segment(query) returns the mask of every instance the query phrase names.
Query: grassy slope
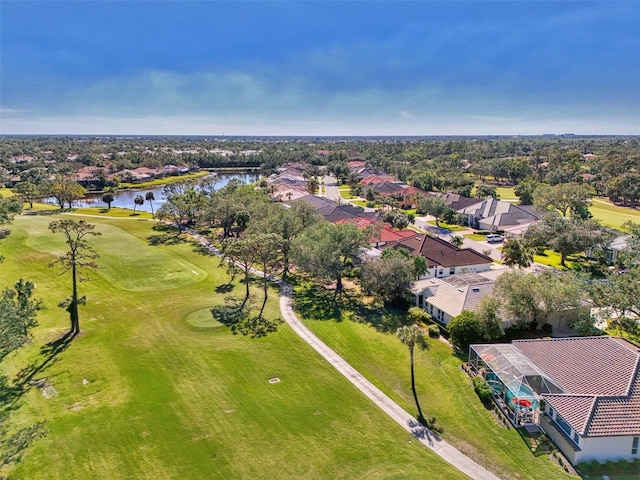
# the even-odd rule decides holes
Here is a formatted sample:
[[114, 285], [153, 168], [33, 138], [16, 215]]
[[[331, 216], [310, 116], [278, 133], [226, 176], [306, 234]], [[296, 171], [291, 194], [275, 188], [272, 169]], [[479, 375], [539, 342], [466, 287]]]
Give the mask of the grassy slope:
[[593, 197], [591, 205], [589, 209], [595, 219], [600, 220], [603, 225], [609, 226], [615, 228], [620, 228], [625, 222], [630, 221], [640, 223], [640, 211], [635, 209], [614, 205], [605, 198], [597, 197]]
[[[567, 475], [544, 455], [535, 457], [515, 430], [502, 428], [487, 410], [479, 402], [466, 375], [460, 369], [460, 360], [453, 356], [449, 346], [439, 341], [431, 341], [428, 352], [416, 352], [416, 379], [421, 405], [426, 417], [436, 416], [437, 424], [444, 428], [444, 438], [503, 478], [542, 479], [563, 479], [574, 478]], [[407, 349], [393, 335], [381, 333], [365, 323], [358, 323], [347, 320], [339, 322], [306, 319], [306, 324], [327, 343], [370, 380], [410, 412], [417, 413], [411, 392]]]
[[[417, 478], [429, 471], [429, 478], [464, 478], [398, 427], [313, 352], [284, 324], [276, 334], [260, 339], [232, 335], [227, 328], [206, 320], [206, 311], [224, 297], [214, 293], [216, 286], [227, 282], [215, 259], [194, 254], [192, 245], [167, 237], [164, 245], [149, 247], [146, 240], [151, 235], [163, 235], [150, 230], [151, 222], [91, 218], [104, 235], [90, 240], [100, 253], [103, 268], [92, 275], [93, 281], [80, 284], [81, 294], [88, 295], [89, 303], [80, 309], [83, 334], [33, 378], [48, 378], [59, 394], [47, 399], [33, 386], [20, 400], [12, 418], [19, 424], [29, 424], [40, 419], [47, 420], [48, 436], [33, 445], [14, 477], [34, 479], [305, 478]], [[2, 266], [2, 284], [10, 284], [23, 274], [37, 283], [37, 294], [49, 308], [40, 315], [33, 345], [4, 361], [3, 368], [13, 375], [26, 365], [38, 366], [44, 360], [39, 347], [59, 337], [69, 324], [66, 313], [55, 305], [68, 294], [69, 278], [46, 266], [63, 247], [62, 239], [47, 232], [47, 225], [55, 216], [19, 216], [1, 247], [7, 259]], [[277, 302], [269, 302], [269, 316], [277, 316]], [[279, 376], [282, 382], [270, 385], [268, 378]], [[232, 294], [242, 295], [243, 286], [237, 284]], [[194, 328], [190, 322], [212, 328]]]

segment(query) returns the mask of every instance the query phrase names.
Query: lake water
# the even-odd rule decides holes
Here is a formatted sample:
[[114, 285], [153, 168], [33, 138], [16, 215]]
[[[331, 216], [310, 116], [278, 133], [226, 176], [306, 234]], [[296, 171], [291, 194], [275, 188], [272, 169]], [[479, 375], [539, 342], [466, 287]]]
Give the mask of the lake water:
[[[153, 202], [153, 210], [156, 211], [165, 201], [163, 194], [164, 185], [152, 188], [147, 188], [139, 190], [121, 190], [116, 192], [116, 197], [110, 206], [115, 207], [133, 209], [135, 205], [134, 200], [137, 195], [145, 196], [147, 192], [153, 192], [155, 199]], [[238, 179], [245, 183], [252, 183], [259, 179], [261, 175], [256, 173], [217, 173], [218, 182], [214, 185], [217, 190], [223, 187], [233, 179]], [[75, 206], [107, 207], [106, 203], [102, 201], [102, 194], [87, 194], [86, 198], [74, 202]], [[143, 205], [137, 206], [136, 210], [151, 212], [151, 205], [147, 200]], [[54, 198], [45, 200], [50, 203], [55, 203]]]

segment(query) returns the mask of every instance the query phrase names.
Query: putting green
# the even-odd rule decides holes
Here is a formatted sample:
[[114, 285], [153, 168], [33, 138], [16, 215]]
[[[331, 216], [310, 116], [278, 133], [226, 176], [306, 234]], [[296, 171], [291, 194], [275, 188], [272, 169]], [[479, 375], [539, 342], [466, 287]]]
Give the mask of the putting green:
[[185, 321], [190, 325], [199, 329], [211, 329], [220, 327], [224, 325], [213, 318], [210, 308], [205, 308], [192, 312], [186, 316]]

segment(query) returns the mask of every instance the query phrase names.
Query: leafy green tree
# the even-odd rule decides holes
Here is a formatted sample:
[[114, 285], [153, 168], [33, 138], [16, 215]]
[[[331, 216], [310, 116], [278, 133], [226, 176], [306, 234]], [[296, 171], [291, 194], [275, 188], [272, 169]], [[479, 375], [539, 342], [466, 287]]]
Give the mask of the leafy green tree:
[[102, 201], [106, 203], [108, 206], [109, 211], [111, 208], [111, 204], [115, 199], [115, 192], [111, 190], [105, 190], [105, 191], [102, 196]]
[[24, 181], [16, 184], [12, 189], [15, 195], [17, 195], [23, 202], [28, 203], [31, 209], [33, 208], [33, 202], [38, 199], [42, 196], [38, 187], [35, 183], [28, 181]]
[[412, 391], [418, 412], [418, 419], [422, 422], [424, 418], [418, 398], [415, 385], [414, 360], [414, 350], [417, 345], [420, 348], [426, 348], [428, 344], [425, 342], [424, 331], [420, 326], [414, 324], [409, 326], [403, 326], [397, 329], [396, 334], [400, 341], [408, 347], [410, 359], [410, 363], [411, 385]]
[[452, 210], [445, 202], [442, 198], [432, 195], [421, 197], [418, 202], [417, 209], [418, 213], [431, 215], [435, 218], [436, 224], [439, 228], [439, 219], [443, 217], [447, 210]]
[[388, 211], [383, 214], [382, 220], [386, 223], [390, 224], [393, 228], [400, 229], [404, 229], [408, 226], [409, 222], [407, 215], [401, 212], [395, 211]]
[[517, 184], [514, 189], [514, 193], [519, 199], [519, 205], [533, 205], [534, 199], [534, 192], [536, 188], [541, 184], [533, 178], [529, 177], [524, 179]]
[[534, 249], [530, 247], [522, 240], [512, 238], [508, 238], [503, 245], [501, 255], [501, 259], [504, 264], [510, 267], [526, 268], [532, 264], [534, 255]]
[[300, 202], [296, 202], [289, 208], [284, 208], [280, 205], [276, 204], [269, 204], [264, 215], [257, 218], [251, 221], [247, 232], [251, 235], [259, 233], [272, 233], [277, 235], [282, 238], [282, 247], [283, 279], [289, 273], [290, 267], [290, 259], [292, 244], [293, 240], [306, 229], [318, 222], [321, 218], [310, 205]]
[[310, 194], [315, 195], [319, 187], [320, 183], [317, 177], [313, 176], [307, 180], [307, 192]]
[[363, 248], [367, 246], [372, 235], [372, 230], [368, 228], [360, 230], [354, 223], [335, 224], [329, 223], [321, 223], [311, 229], [307, 229], [294, 240], [292, 255], [294, 261], [301, 271], [308, 273], [323, 281], [332, 280], [336, 281], [335, 297], [343, 292], [342, 278], [350, 265], [360, 263]]
[[363, 292], [368, 295], [372, 295], [386, 303], [404, 300], [409, 298], [414, 277], [412, 259], [403, 255], [398, 250], [390, 249], [384, 252], [392, 252], [392, 255], [384, 255], [378, 258], [368, 259], [363, 263], [361, 277], [361, 284]]
[[74, 201], [84, 198], [87, 190], [78, 183], [62, 174], [58, 174], [52, 181], [47, 184], [46, 189], [56, 200], [62, 209], [66, 203], [70, 209]]
[[465, 309], [461, 314], [455, 317], [449, 322], [448, 327], [452, 344], [464, 352], [468, 350], [470, 344], [480, 342], [483, 340], [483, 336], [482, 327], [475, 313]]
[[0, 360], [10, 353], [16, 350], [31, 340], [31, 329], [38, 325], [36, 317], [37, 312], [43, 308], [42, 302], [32, 298], [35, 287], [32, 282], [20, 279], [15, 285], [13, 289], [5, 289], [0, 295]]
[[88, 237], [101, 235], [101, 232], [94, 232], [95, 226], [83, 220], [78, 221], [65, 219], [51, 222], [48, 227], [54, 233], [63, 233], [69, 250], [49, 265], [51, 267], [59, 263], [63, 269], [62, 273], [71, 272], [72, 280], [72, 293], [70, 298], [64, 301], [59, 305], [67, 308], [70, 316], [70, 333], [72, 337], [80, 333], [80, 329], [78, 305], [86, 303], [86, 297], [79, 298], [77, 284], [81, 281], [88, 280], [83, 270], [99, 268], [96, 261], [99, 256], [93, 247], [87, 241]]
[[272, 233], [264, 233], [252, 236], [248, 238], [251, 244], [256, 266], [262, 273], [262, 279], [264, 299], [258, 317], [262, 317], [263, 313], [268, 297], [268, 283], [271, 278], [272, 280], [282, 267], [282, 251], [283, 239], [279, 235]]
[[161, 220], [171, 221], [181, 232], [186, 227], [193, 226], [203, 213], [206, 199], [204, 193], [198, 189], [197, 184], [192, 181], [181, 181], [168, 184], [164, 187], [163, 192], [166, 201], [157, 211], [156, 216]]
[[552, 210], [557, 210], [563, 217], [567, 217], [570, 212], [574, 216], [578, 216], [582, 218], [586, 218], [588, 211], [588, 206], [590, 205], [591, 191], [586, 185], [573, 182], [569, 183], [562, 183], [554, 186], [542, 185], [537, 188], [534, 192], [534, 205], [541, 209]]
[[523, 324], [534, 322], [541, 324], [545, 323], [549, 315], [554, 312], [578, 308], [583, 305], [586, 299], [582, 283], [572, 272], [560, 272], [552, 270], [544, 270], [539, 273], [527, 273], [516, 271], [503, 273], [496, 281], [493, 294], [499, 301], [503, 311], [518, 323]]
[[524, 235], [524, 239], [527, 245], [534, 247], [546, 246], [561, 254], [561, 265], [566, 266], [566, 258], [571, 255], [595, 248], [602, 248], [610, 244], [615, 235], [612, 230], [601, 226], [595, 221], [588, 219], [582, 219], [577, 217], [565, 218], [554, 212], [549, 212], [543, 216], [540, 222], [530, 227]]
[[19, 198], [15, 197], [6, 197], [0, 196], [0, 225], [8, 224], [14, 219], [15, 215], [19, 214], [22, 210], [22, 203]]
[[494, 198], [499, 199], [499, 195], [497, 193], [497, 187], [493, 185], [485, 184], [480, 184], [476, 186], [475, 197], [484, 199], [490, 196]]
[[457, 235], [453, 235], [450, 240], [450, 243], [454, 245], [455, 247], [460, 248], [463, 246], [464, 242], [464, 238], [461, 236]]
[[502, 327], [502, 319], [500, 315], [501, 309], [501, 305], [499, 300], [492, 296], [484, 296], [477, 307], [476, 316], [480, 324], [483, 337], [483, 340], [490, 341], [497, 339], [504, 334]]
[[429, 269], [428, 263], [426, 258], [420, 255], [413, 256], [413, 273], [416, 279], [418, 279], [428, 273]]
[[240, 269], [244, 275], [245, 291], [245, 296], [241, 308], [244, 307], [250, 296], [250, 280], [256, 260], [254, 253], [254, 243], [249, 239], [237, 239], [227, 238], [223, 243], [223, 253], [226, 258]]
[[[43, 308], [41, 301], [32, 298], [35, 287], [33, 283], [22, 279], [15, 283], [13, 290], [8, 288], [0, 293], [0, 361], [8, 355], [27, 343], [31, 341], [31, 331], [37, 324], [36, 313]], [[25, 451], [34, 439], [44, 435], [43, 422], [21, 428], [11, 433], [5, 425], [9, 411], [0, 413], [0, 471], [6, 466], [20, 461]], [[7, 377], [0, 376], [0, 396], [6, 399], [4, 390], [9, 388]]]

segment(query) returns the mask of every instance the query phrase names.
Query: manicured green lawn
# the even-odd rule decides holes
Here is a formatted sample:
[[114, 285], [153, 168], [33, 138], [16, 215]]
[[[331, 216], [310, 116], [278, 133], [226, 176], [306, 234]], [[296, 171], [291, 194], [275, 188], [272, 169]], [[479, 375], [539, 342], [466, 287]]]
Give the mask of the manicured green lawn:
[[[464, 227], [459, 225], [449, 224], [441, 220], [438, 222], [438, 226], [455, 232], [458, 231], [463, 231], [468, 229], [468, 227]], [[428, 220], [426, 223], [436, 226], [436, 221], [434, 220]]]
[[184, 175], [174, 176], [169, 176], [144, 182], [136, 183], [121, 183], [118, 188], [125, 189], [136, 189], [136, 190], [148, 188], [186, 180], [193, 180], [205, 176], [210, 175], [210, 171], [200, 171], [194, 172]]
[[[93, 281], [80, 283], [80, 294], [89, 296], [87, 305], [80, 308], [82, 334], [32, 377], [50, 382], [57, 394], [47, 399], [35, 385], [19, 398], [11, 418], [15, 425], [28, 425], [39, 420], [46, 420], [47, 437], [37, 440], [13, 473], [16, 479], [254, 479], [413, 478], [460, 479], [464, 477], [394, 423], [283, 324], [276, 333], [257, 339], [232, 335], [228, 329], [209, 318], [208, 310], [229, 295], [242, 296], [244, 286], [236, 283], [230, 293], [216, 293], [216, 288], [228, 282], [216, 258], [196, 254], [197, 245], [166, 230], [152, 230], [153, 222], [126, 219], [86, 217], [104, 235], [89, 239], [100, 254], [101, 269], [91, 274]], [[50, 233], [46, 226], [59, 215], [30, 215], [18, 217], [0, 247], [7, 260], [0, 266], [3, 287], [23, 276], [36, 282], [36, 294], [48, 307], [40, 314], [33, 344], [1, 362], [2, 369], [13, 379], [24, 367], [38, 368], [47, 356], [40, 348], [59, 338], [69, 325], [66, 312], [55, 305], [69, 294], [70, 278], [47, 266], [64, 248], [62, 237]], [[275, 290], [267, 308], [269, 318], [279, 315]], [[276, 384], [267, 381], [275, 376], [282, 380]]]
[[475, 241], [486, 241], [486, 235], [482, 234], [465, 234], [464, 237]]
[[[574, 479], [558, 467], [544, 453], [537, 456], [531, 452], [515, 429], [507, 429], [499, 425], [491, 413], [484, 408], [474, 392], [469, 379], [460, 369], [461, 360], [453, 355], [450, 346], [438, 340], [429, 340], [429, 350], [415, 352], [417, 390], [425, 417], [436, 417], [437, 424], [444, 429], [443, 437], [463, 452], [505, 479]], [[366, 321], [375, 321], [376, 316], [357, 315], [359, 322], [350, 321], [352, 314], [344, 310], [340, 311], [342, 320], [338, 322], [328, 317], [326, 303], [319, 301], [325, 307], [315, 309], [321, 314], [315, 315], [313, 310], [302, 305], [301, 311], [306, 314], [305, 324], [378, 387], [410, 412], [417, 413], [410, 386], [409, 362], [408, 349], [392, 334], [383, 331], [394, 331], [393, 323], [377, 323], [377, 330]], [[309, 295], [299, 288], [298, 296], [304, 300]]]
[[511, 201], [518, 200], [518, 198], [515, 194], [514, 189], [514, 187], [497, 187], [496, 190], [497, 195], [498, 195], [500, 200], [507, 201]]
[[349, 186], [339, 186], [338, 189], [341, 197], [344, 199], [348, 200], [354, 198], [351, 193], [351, 190]]
[[631, 208], [618, 206], [611, 204], [607, 199], [596, 197], [592, 199], [592, 203], [589, 209], [595, 219], [600, 220], [603, 225], [615, 228], [621, 228], [625, 222], [630, 221], [640, 223], [640, 211]]

